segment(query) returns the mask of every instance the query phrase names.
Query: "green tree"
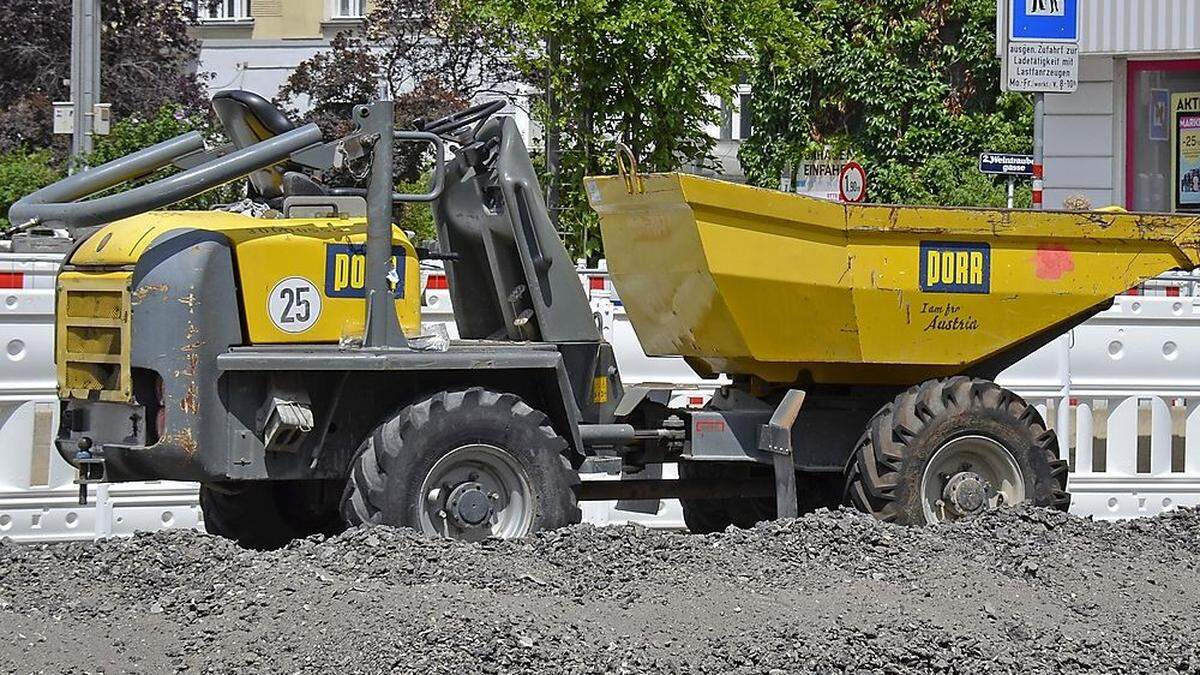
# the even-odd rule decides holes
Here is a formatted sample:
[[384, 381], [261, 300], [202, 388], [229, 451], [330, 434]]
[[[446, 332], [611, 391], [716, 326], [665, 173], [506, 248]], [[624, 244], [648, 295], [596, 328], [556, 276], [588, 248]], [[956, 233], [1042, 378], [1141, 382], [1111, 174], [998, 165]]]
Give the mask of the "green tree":
[[[430, 203], [418, 202], [404, 204], [398, 214], [396, 223], [401, 229], [414, 233], [413, 243], [422, 246], [430, 246], [436, 248], [437, 234]], [[402, 181], [397, 184], [397, 190], [406, 193], [420, 193], [427, 192], [432, 179], [432, 172], [428, 171], [412, 181]]]
[[43, 150], [30, 152], [20, 150], [0, 155], [0, 234], [11, 226], [7, 218], [7, 213], [10, 206], [20, 198], [55, 181], [62, 176], [58, 163], [49, 151]]
[[[111, 103], [116, 120], [134, 114], [146, 115], [168, 102], [195, 109], [205, 106], [204, 76], [196, 73], [195, 65], [200, 43], [189, 32], [190, 17], [183, 2], [154, 0], [106, 0], [102, 3], [100, 44], [102, 99]], [[71, 24], [72, 0], [5, 0], [0, 5], [0, 85], [0, 152], [57, 146], [60, 152], [65, 144], [52, 139], [52, 101], [69, 99]]]
[[991, 0], [865, 0], [855, 3], [820, 0], [789, 0], [798, 18], [826, 38], [815, 59], [798, 67], [780, 68], [769, 59], [759, 58], [753, 72], [754, 132], [738, 154], [750, 182], [775, 187], [786, 168], [799, 160], [823, 155], [852, 157], [863, 163], [870, 177], [869, 200], [879, 202], [915, 202], [954, 205], [1001, 205], [1005, 186], [975, 173], [974, 158], [981, 151], [1028, 152], [1031, 140], [1031, 105], [1025, 96], [999, 93], [999, 63], [995, 56], [995, 2]]
[[581, 183], [584, 175], [613, 172], [616, 141], [629, 145], [643, 170], [660, 171], [713, 163], [714, 140], [703, 127], [719, 123], [720, 112], [713, 101], [731, 93], [741, 73], [754, 62], [784, 71], [797, 67], [821, 40], [778, 0], [493, 0], [483, 9], [508, 29], [510, 59], [529, 88], [552, 95], [535, 103], [532, 112], [551, 136], [558, 131], [560, 152], [557, 182], [561, 195], [559, 223], [574, 254], [597, 254], [600, 242], [594, 231], [595, 215], [587, 206]]

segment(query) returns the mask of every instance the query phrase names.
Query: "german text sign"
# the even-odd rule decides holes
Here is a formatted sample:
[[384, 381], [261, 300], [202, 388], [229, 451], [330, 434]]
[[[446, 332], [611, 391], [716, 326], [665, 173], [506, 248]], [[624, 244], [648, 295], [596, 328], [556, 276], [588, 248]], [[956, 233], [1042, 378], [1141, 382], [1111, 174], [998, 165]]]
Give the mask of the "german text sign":
[[1054, 93], [1073, 93], [1078, 87], [1079, 52], [1077, 44], [1049, 42], [1009, 42], [1007, 46], [1007, 59], [1005, 77], [1005, 88], [1010, 91]]
[[1029, 177], [1033, 175], [1034, 158], [1030, 155], [1020, 155], [1000, 153], [981, 153], [979, 160], [979, 169], [981, 173], [992, 175], [1021, 176]]

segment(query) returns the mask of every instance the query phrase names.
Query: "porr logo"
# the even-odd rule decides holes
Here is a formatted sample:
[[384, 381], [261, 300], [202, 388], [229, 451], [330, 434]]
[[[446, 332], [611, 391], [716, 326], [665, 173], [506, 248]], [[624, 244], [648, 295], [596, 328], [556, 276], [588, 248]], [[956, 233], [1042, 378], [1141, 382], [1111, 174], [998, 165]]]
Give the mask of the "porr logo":
[[919, 270], [921, 290], [927, 292], [985, 294], [990, 293], [990, 247], [986, 244], [978, 244], [958, 242], [921, 242]]
[[[326, 244], [325, 296], [333, 298], [361, 298], [365, 297], [366, 265], [365, 244]], [[402, 281], [396, 286], [395, 298], [404, 298], [405, 265], [406, 261], [405, 249], [401, 246], [393, 246], [392, 262], [395, 268], [397, 277]]]

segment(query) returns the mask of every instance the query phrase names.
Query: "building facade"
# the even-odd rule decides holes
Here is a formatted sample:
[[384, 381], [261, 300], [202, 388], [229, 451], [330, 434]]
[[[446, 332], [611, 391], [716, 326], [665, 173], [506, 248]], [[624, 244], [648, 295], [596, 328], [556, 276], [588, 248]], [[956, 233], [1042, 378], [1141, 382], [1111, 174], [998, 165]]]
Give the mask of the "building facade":
[[339, 32], [360, 26], [369, 6], [368, 0], [219, 0], [214, 4], [198, 0], [196, 34], [201, 43], [198, 70], [213, 74], [208, 84], [211, 92], [226, 89], [246, 89], [270, 98], [274, 96], [298, 64], [328, 46], [330, 39]]
[[[201, 44], [197, 71], [210, 74], [207, 85], [210, 92], [232, 89], [248, 90], [270, 99], [275, 97], [299, 64], [325, 49], [339, 32], [352, 31], [361, 27], [372, 5], [371, 0], [219, 0], [214, 4], [208, 4], [208, 0], [193, 0], [197, 17], [195, 33]], [[542, 135], [539, 125], [530, 117], [526, 94], [517, 91], [512, 97], [515, 102], [499, 114], [512, 116], [531, 147], [541, 147]], [[307, 103], [301, 99], [297, 104], [303, 110]]]
[[1165, 212], [1200, 210], [1200, 144], [1192, 151], [1187, 146], [1200, 143], [1200, 108], [1194, 117], [1181, 110], [1200, 102], [1200, 0], [1080, 0], [1081, 19], [1079, 90], [1071, 94], [1047, 94], [1045, 126], [1045, 207], [1060, 209], [1068, 198], [1081, 197], [1095, 207], [1118, 205], [1132, 210]]

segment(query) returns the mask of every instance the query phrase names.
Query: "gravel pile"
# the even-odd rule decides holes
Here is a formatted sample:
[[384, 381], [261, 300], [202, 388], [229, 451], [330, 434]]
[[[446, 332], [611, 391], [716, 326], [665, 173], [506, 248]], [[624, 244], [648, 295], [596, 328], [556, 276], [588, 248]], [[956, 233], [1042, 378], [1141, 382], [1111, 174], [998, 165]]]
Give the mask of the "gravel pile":
[[883, 525], [854, 512], [828, 512], [705, 537], [635, 528], [574, 527], [525, 541], [470, 544], [422, 539], [407, 530], [358, 529], [327, 541], [305, 540], [273, 552], [247, 552], [224, 540], [187, 530], [99, 542], [0, 547], [0, 668], [8, 671], [546, 673], [772, 673], [846, 671], [913, 672], [1200, 671], [1200, 512], [1186, 509], [1148, 520], [1103, 523], [1022, 507], [964, 522], [919, 530]]

